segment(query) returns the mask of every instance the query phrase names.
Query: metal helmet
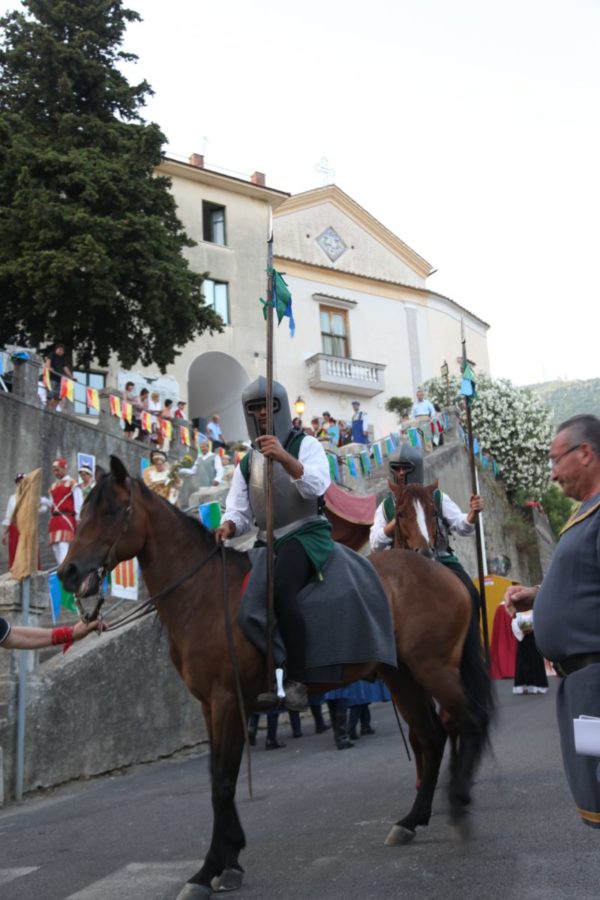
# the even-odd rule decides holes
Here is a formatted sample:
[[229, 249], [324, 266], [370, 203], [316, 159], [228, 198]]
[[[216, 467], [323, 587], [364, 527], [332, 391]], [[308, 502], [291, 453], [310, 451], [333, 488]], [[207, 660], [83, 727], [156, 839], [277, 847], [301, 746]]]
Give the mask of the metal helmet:
[[392, 478], [396, 483], [413, 484], [423, 484], [424, 480], [423, 467], [423, 453], [421, 449], [417, 447], [413, 447], [407, 443], [403, 443], [389, 458], [389, 466]]
[[[267, 392], [267, 382], [265, 376], [261, 376], [245, 388], [242, 394], [242, 401], [248, 433], [252, 442], [261, 434], [260, 430], [257, 412], [265, 405]], [[273, 432], [283, 446], [293, 428], [288, 396], [284, 387], [274, 380], [273, 385]]]

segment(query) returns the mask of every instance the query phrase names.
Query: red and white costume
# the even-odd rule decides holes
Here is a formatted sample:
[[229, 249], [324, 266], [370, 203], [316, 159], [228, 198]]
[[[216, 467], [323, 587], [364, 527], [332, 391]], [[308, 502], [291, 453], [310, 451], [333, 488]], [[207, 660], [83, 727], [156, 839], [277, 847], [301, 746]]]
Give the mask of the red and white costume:
[[74, 538], [75, 530], [82, 503], [81, 493], [74, 480], [66, 474], [54, 482], [49, 489], [51, 509], [51, 516], [49, 524], [49, 543], [52, 547], [57, 562], [60, 566], [66, 555], [68, 550], [68, 545]]

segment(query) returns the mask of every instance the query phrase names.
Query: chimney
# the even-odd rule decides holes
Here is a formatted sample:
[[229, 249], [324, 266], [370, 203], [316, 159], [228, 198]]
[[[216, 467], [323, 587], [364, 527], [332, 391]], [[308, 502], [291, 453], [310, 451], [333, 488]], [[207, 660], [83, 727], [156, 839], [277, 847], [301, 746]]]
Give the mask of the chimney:
[[261, 186], [265, 186], [265, 181], [266, 177], [264, 173], [256, 171], [250, 176], [250, 181], [255, 184]]
[[193, 153], [189, 158], [189, 164], [197, 168], [204, 169], [204, 156], [197, 153]]

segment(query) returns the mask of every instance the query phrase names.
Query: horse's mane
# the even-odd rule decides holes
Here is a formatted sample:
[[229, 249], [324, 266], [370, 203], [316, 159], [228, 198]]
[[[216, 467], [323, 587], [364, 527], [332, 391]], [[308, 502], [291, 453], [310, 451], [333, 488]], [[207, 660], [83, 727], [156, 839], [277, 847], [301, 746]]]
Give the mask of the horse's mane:
[[[172, 504], [167, 500], [149, 489], [142, 479], [130, 476], [131, 482], [137, 486], [142, 497], [146, 500], [159, 503], [165, 511], [176, 518], [189, 534], [191, 538], [196, 540], [201, 539], [204, 544], [210, 544], [211, 549], [215, 542], [211, 532], [198, 519], [188, 515]], [[107, 472], [96, 485], [94, 489], [89, 495], [85, 502], [92, 515], [104, 500], [110, 512], [115, 513], [119, 511], [119, 505], [115, 503], [113, 495], [110, 489], [114, 476]]]

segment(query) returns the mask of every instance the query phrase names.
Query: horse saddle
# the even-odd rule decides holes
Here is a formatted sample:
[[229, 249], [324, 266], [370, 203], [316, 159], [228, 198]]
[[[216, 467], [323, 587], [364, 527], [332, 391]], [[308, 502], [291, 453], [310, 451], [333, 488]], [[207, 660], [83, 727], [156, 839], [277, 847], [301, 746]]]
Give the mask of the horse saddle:
[[[344, 665], [373, 661], [396, 666], [397, 662], [392, 616], [387, 598], [376, 571], [369, 560], [340, 544], [336, 544], [324, 569], [324, 581], [311, 582], [303, 588], [298, 597], [298, 604], [304, 618], [306, 630], [306, 679], [308, 683], [329, 683], [342, 681], [342, 669]], [[252, 568], [240, 606], [238, 622], [245, 636], [266, 656], [266, 548], [256, 548], [249, 551]], [[285, 649], [279, 630], [275, 628], [273, 651], [275, 666], [283, 666], [285, 661]]]

